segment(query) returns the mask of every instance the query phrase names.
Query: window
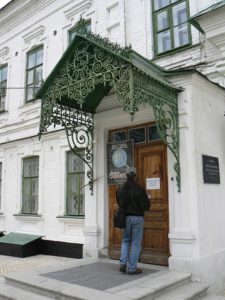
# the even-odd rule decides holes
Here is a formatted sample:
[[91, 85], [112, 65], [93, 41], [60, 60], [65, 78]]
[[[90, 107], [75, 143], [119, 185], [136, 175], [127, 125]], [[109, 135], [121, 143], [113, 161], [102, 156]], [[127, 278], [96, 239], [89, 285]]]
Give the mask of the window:
[[129, 139], [133, 139], [135, 144], [144, 143], [146, 142], [146, 128], [144, 127], [139, 127], [137, 128], [133, 128], [128, 130], [129, 138]]
[[153, 2], [154, 31], [155, 49], [156, 55], [190, 44], [190, 39], [188, 19], [188, 5], [187, 0], [152, 0]]
[[[69, 31], [69, 43], [70, 45], [75, 36], [77, 31], [80, 29], [80, 26], [79, 25], [75, 26], [72, 30]], [[85, 22], [85, 26], [84, 24], [86, 30], [89, 32], [91, 31], [91, 22], [90, 20], [86, 20]]]
[[112, 142], [123, 141], [131, 139], [133, 139], [135, 145], [158, 141], [162, 140], [157, 131], [157, 126], [150, 123], [151, 124], [146, 124], [138, 126], [132, 126], [127, 128], [123, 128], [119, 130], [112, 130], [109, 135], [109, 141]]
[[157, 126], [155, 125], [150, 125], [152, 126], [148, 126], [148, 140], [149, 142], [159, 140], [161, 139], [157, 131]]
[[127, 132], [126, 130], [122, 130], [120, 131], [112, 132], [111, 137], [112, 141], [114, 142], [118, 141], [122, 141], [127, 140]]
[[27, 59], [26, 80], [26, 101], [30, 101], [34, 99], [35, 99], [35, 95], [39, 88], [41, 84], [42, 79], [43, 61], [43, 47], [40, 47], [32, 51], [27, 54]]
[[0, 207], [1, 209], [2, 195], [2, 164], [0, 161]]
[[37, 214], [38, 208], [38, 198], [39, 176], [39, 157], [35, 156], [27, 158], [26, 157], [23, 161], [23, 182], [22, 209], [22, 213], [27, 214]]
[[7, 80], [7, 72], [8, 68], [6, 64], [5, 66], [1, 66], [0, 69], [0, 111], [4, 111], [5, 109], [5, 100], [6, 96]]
[[83, 160], [72, 152], [72, 151], [68, 152], [67, 153], [67, 187], [66, 210], [66, 215], [75, 216], [84, 216], [85, 214], [85, 196], [84, 192], [85, 178], [85, 165]]

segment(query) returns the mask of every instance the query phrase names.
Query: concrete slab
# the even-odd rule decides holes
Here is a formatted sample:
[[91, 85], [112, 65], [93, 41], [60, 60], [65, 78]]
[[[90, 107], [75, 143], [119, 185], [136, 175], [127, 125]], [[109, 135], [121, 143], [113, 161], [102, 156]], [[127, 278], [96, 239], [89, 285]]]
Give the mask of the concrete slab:
[[199, 282], [190, 282], [188, 283], [183, 285], [166, 293], [166, 294], [161, 297], [156, 298], [156, 300], [163, 300], [167, 298], [165, 297], [170, 297], [173, 299], [191, 300], [192, 299], [199, 299], [206, 295], [206, 294], [208, 287], [207, 285], [202, 284]]
[[225, 297], [217, 295], [208, 295], [204, 297], [203, 296], [202, 300], [225, 300]]
[[78, 266], [57, 271], [40, 274], [40, 276], [58, 280], [65, 282], [82, 286], [92, 288], [99, 290], [107, 290], [113, 287], [119, 286], [119, 285], [133, 281], [138, 277], [139, 279], [151, 274], [158, 272], [152, 265], [151, 269], [144, 268], [143, 273], [137, 276], [127, 276], [126, 274], [122, 274], [118, 272], [119, 266], [115, 264], [109, 262], [97, 261], [99, 262], [87, 263], [86, 265]]
[[[177, 300], [190, 299], [190, 292], [188, 298], [183, 298], [184, 294], [171, 293], [182, 285], [181, 292], [189, 282], [190, 275], [178, 272], [171, 272], [165, 267], [155, 266], [144, 264], [138, 265], [146, 270], [142, 276], [132, 276], [130, 281], [116, 283], [119, 285], [103, 290], [99, 290], [71, 283], [42, 276], [41, 274], [50, 273], [87, 265], [88, 264], [94, 264], [98, 262], [109, 264], [110, 271], [115, 270], [117, 275], [122, 276], [131, 277], [127, 275], [120, 275], [118, 271], [119, 262], [115, 260], [105, 259], [75, 259], [42, 255], [32, 256], [34, 257], [23, 258], [19, 258], [4, 256], [0, 256], [0, 276], [7, 273], [6, 280], [10, 285], [7, 287], [3, 285], [0, 277], [0, 292], [9, 288], [12, 292], [16, 290], [17, 298], [0, 298], [1, 299], [13, 299], [24, 300], [26, 295], [31, 295], [28, 293], [33, 293], [33, 295], [40, 295], [47, 298], [59, 298], [64, 300], [69, 299], [84, 299], [91, 300], [95, 299], [118, 300], [138, 299], [145, 300], [155, 299], [160, 300]], [[200, 298], [203, 300], [225, 300], [225, 297], [210, 295]], [[148, 271], [153, 269], [158, 271], [154, 273]], [[8, 273], [12, 271], [17, 271], [14, 273]]]
[[[131, 276], [124, 274], [120, 274], [118, 270], [118, 262], [115, 263], [111, 260], [80, 260], [72, 263], [68, 262], [61, 266], [55, 266], [37, 269], [35, 271], [11, 273], [5, 276], [7, 283], [11, 285], [50, 297], [66, 299], [86, 299], [90, 300], [99, 298], [108, 300], [113, 299], [153, 299], [150, 294], [155, 296], [163, 292], [168, 286], [170, 287], [177, 282], [182, 283], [191, 278], [190, 275], [176, 272], [173, 277], [173, 272], [170, 272], [165, 268], [154, 267], [146, 264], [142, 275]], [[85, 269], [95, 271], [100, 264], [100, 273], [96, 274], [93, 282], [93, 274], [86, 274], [86, 278], [87, 282], [91, 277], [92, 285], [88, 284], [89, 286], [80, 285], [79, 274], [82, 279], [82, 273]], [[104, 279], [101, 273], [105, 267], [109, 271], [109, 276]], [[77, 269], [77, 277], [71, 279], [71, 274]], [[111, 279], [113, 278], [112, 274], [122, 280], [114, 281]], [[163, 279], [159, 281], [160, 276], [164, 276], [167, 274], [168, 277], [163, 277]], [[58, 273], [60, 273], [61, 278], [56, 278]], [[174, 278], [173, 280], [169, 280], [170, 275]], [[101, 280], [105, 280], [103, 284], [101, 284]], [[153, 283], [154, 289], [152, 287], [151, 283]], [[55, 278], [48, 278], [53, 276]]]

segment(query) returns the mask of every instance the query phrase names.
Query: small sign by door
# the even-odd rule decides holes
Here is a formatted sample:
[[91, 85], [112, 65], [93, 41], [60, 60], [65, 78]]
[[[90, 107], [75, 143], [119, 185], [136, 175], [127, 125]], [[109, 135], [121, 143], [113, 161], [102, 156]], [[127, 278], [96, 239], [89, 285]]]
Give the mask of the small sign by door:
[[217, 157], [208, 156], [206, 155], [202, 155], [203, 169], [203, 175], [204, 183], [219, 184], [220, 184], [220, 178], [219, 165], [219, 161]]
[[146, 178], [146, 190], [159, 190], [160, 188], [160, 178]]

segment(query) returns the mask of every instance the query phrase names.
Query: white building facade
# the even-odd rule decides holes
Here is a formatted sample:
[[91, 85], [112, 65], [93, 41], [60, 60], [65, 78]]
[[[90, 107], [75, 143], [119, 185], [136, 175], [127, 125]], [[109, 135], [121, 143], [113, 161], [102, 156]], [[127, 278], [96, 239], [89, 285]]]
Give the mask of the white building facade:
[[[112, 226], [112, 216], [115, 209], [115, 192], [117, 185], [108, 185], [108, 162], [107, 143], [134, 140], [134, 164], [137, 168], [139, 181], [152, 195], [152, 209], [146, 215], [141, 262], [168, 265], [171, 270], [191, 272], [195, 278], [214, 283], [218, 278], [225, 281], [225, 235], [224, 231], [225, 193], [225, 89], [224, 47], [225, 23], [223, 16], [225, 12], [225, 2], [212, 0], [203, 1], [189, 0], [63, 0], [14, 0], [0, 10], [0, 152], [1, 174], [0, 229], [4, 233], [15, 232], [42, 235], [44, 240], [83, 245], [83, 257], [95, 257], [103, 255], [118, 259], [120, 240], [120, 232]], [[53, 77], [59, 60], [68, 49], [75, 49], [77, 25], [81, 17], [86, 21], [86, 29], [124, 47], [132, 46], [136, 61], [152, 61], [161, 67], [152, 67], [154, 81], [168, 82], [168, 86], [177, 90], [178, 96], [179, 144], [174, 148], [179, 150], [180, 174], [174, 168], [176, 158], [159, 135], [153, 137], [157, 121], [155, 112], [151, 105], [146, 105], [141, 101], [133, 120], [120, 104], [114, 88], [103, 93], [94, 113], [93, 146], [93, 192], [89, 189], [87, 171], [88, 167], [80, 158], [72, 153], [68, 143], [66, 131], [60, 126], [52, 127], [38, 139], [41, 111], [41, 99], [34, 99], [43, 79], [46, 86], [49, 74]], [[148, 186], [153, 180], [157, 183], [155, 187]], [[85, 62], [85, 57], [81, 57], [77, 64]]]

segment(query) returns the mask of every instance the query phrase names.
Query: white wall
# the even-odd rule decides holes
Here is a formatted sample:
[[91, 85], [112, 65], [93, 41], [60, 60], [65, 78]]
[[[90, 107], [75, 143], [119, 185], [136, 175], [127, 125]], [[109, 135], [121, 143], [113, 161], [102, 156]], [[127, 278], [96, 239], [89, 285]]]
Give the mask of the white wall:
[[[214, 275], [210, 274], [210, 276], [215, 276], [217, 272], [219, 277], [225, 279], [225, 274], [223, 266], [225, 262], [225, 233], [223, 229], [225, 226], [225, 161], [224, 157], [225, 153], [225, 141], [224, 137], [225, 127], [224, 113], [225, 107], [225, 91], [212, 84], [205, 84], [205, 79], [195, 76], [193, 84], [193, 94], [195, 95], [193, 99], [194, 109], [194, 113], [196, 153], [196, 158], [198, 189], [198, 212], [199, 234], [199, 250], [198, 255], [200, 259], [199, 266], [199, 272], [204, 276], [205, 270], [213, 265]], [[219, 158], [220, 178], [220, 184], [208, 184], [203, 182], [202, 159], [202, 154]]]
[[[2, 180], [3, 184], [1, 210], [4, 215], [0, 215], [0, 229], [9, 232], [14, 231], [37, 234], [43, 235], [46, 239], [80, 243], [84, 243], [84, 236], [83, 231], [84, 223], [84, 219], [73, 219], [57, 218], [65, 214], [66, 178], [66, 153], [69, 149], [67, 140], [63, 131], [58, 132], [46, 135], [39, 142], [38, 138], [26, 139], [20, 141], [7, 143], [1, 146], [0, 160], [3, 164], [3, 176]], [[20, 215], [21, 211], [22, 195], [22, 162], [23, 158], [34, 155], [39, 155], [39, 183], [38, 216], [24, 216]]]
[[[179, 193], [176, 188], [176, 182], [169, 179], [169, 195], [170, 217], [170, 231], [169, 233], [171, 257], [169, 259], [169, 265], [171, 269], [190, 272], [193, 272], [192, 264], [193, 264], [197, 254], [198, 231], [197, 214], [197, 185], [195, 159], [194, 127], [193, 118], [193, 105], [192, 100], [193, 96], [192, 91], [192, 75], [181, 75], [181, 76], [169, 79], [178, 87], [182, 87], [183, 91], [179, 93], [178, 101], [179, 119], [180, 151], [181, 181], [181, 192]], [[173, 165], [170, 162], [169, 167], [169, 174], [172, 174]]]
[[[225, 141], [224, 137], [225, 127], [224, 113], [225, 105], [225, 90], [220, 89], [212, 84], [205, 84], [205, 79], [196, 76], [193, 85], [193, 94], [195, 95], [193, 99], [194, 109], [195, 136], [196, 150], [196, 159], [198, 188], [198, 198], [199, 222], [200, 226], [199, 228], [200, 238], [202, 242], [199, 251], [200, 256], [206, 255], [214, 251], [225, 249], [225, 234], [220, 231], [225, 225], [224, 213], [225, 211], [225, 161], [224, 157], [225, 151]], [[220, 170], [220, 184], [207, 184], [203, 182], [202, 161], [202, 154], [218, 157]]]
[[[225, 226], [224, 214], [225, 210], [225, 187], [224, 183], [225, 177], [225, 162], [224, 158], [225, 148], [224, 132], [225, 128], [224, 116], [225, 102], [225, 90], [208, 81], [198, 74], [194, 73], [191, 75], [185, 75], [175, 78], [171, 78], [174, 84], [183, 86], [184, 90], [179, 97], [179, 117], [180, 137], [181, 147], [180, 151], [181, 159], [181, 193], [177, 194], [171, 182], [169, 186], [170, 194], [170, 220], [170, 247], [171, 251], [170, 264], [170, 268], [177, 270], [191, 272], [195, 278], [201, 279], [210, 283], [215, 282], [216, 278], [225, 279], [225, 274], [223, 266], [225, 262], [225, 235], [223, 229]], [[203, 182], [202, 154], [219, 157], [221, 184], [207, 184]]]

